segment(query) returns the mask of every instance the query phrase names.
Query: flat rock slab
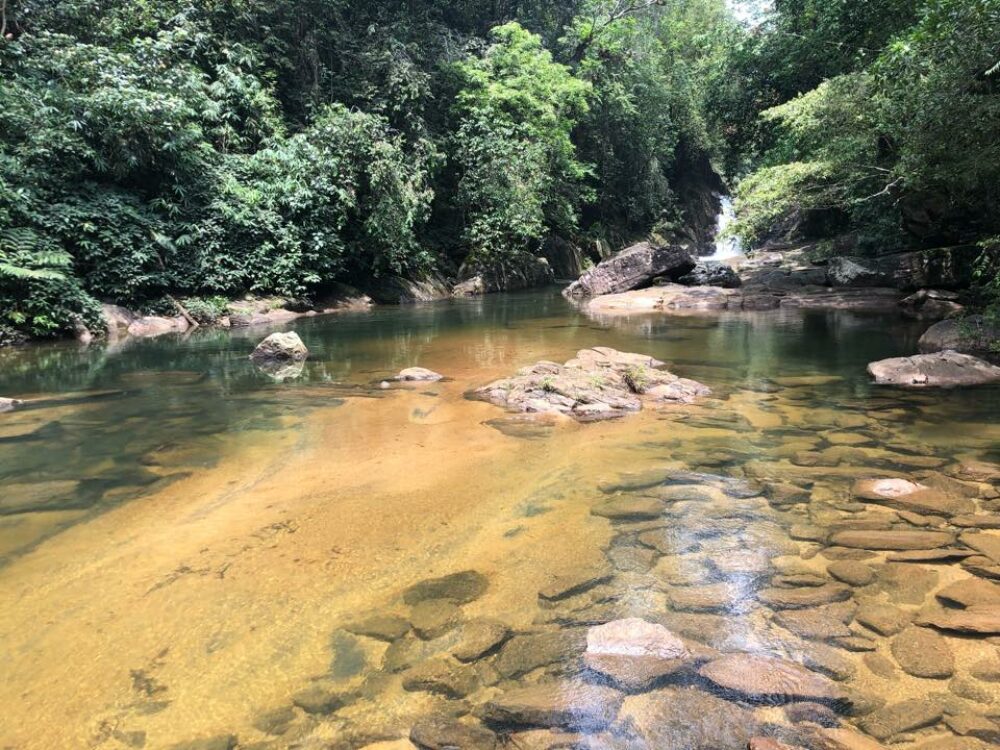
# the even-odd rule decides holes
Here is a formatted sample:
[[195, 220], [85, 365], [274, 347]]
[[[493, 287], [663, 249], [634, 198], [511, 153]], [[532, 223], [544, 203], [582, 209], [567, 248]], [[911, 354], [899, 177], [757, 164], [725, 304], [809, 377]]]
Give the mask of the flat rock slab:
[[1000, 535], [997, 535], [984, 532], [965, 532], [960, 535], [959, 539], [961, 543], [987, 557], [997, 563], [1000, 563]]
[[515, 679], [543, 667], [556, 666], [570, 668], [575, 666], [579, 657], [585, 649], [585, 634], [581, 631], [564, 631], [560, 630], [533, 634], [516, 635], [504, 644], [494, 664], [501, 676], [510, 679]]
[[732, 654], [712, 661], [700, 667], [699, 674], [720, 688], [738, 693], [751, 699], [767, 701], [779, 700], [816, 701], [846, 701], [847, 695], [834, 682], [805, 668], [798, 664], [774, 657], [749, 654]]
[[826, 608], [789, 610], [777, 612], [774, 617], [774, 622], [801, 637], [813, 640], [827, 640], [850, 637], [854, 634], [847, 625], [831, 611]]
[[955, 387], [979, 385], [1000, 382], [1000, 368], [975, 357], [949, 350], [936, 353], [889, 359], [869, 364], [868, 371], [876, 384], [913, 388], [932, 387]]
[[538, 593], [540, 599], [551, 602], [558, 601], [581, 594], [601, 584], [606, 583], [613, 578], [613, 571], [609, 566], [600, 565], [598, 566], [591, 566], [562, 575], [552, 576], [549, 581]]
[[664, 503], [659, 499], [643, 496], [630, 497], [626, 496], [595, 506], [591, 511], [592, 515], [601, 517], [618, 522], [635, 522], [647, 520], [654, 520], [664, 516]]
[[481, 718], [493, 724], [574, 729], [593, 731], [605, 728], [615, 720], [624, 699], [623, 694], [613, 689], [574, 681], [562, 681], [523, 688], [506, 692], [485, 704], [481, 711]]
[[902, 669], [909, 674], [918, 677], [934, 679], [945, 679], [951, 677], [955, 670], [955, 660], [954, 655], [946, 639], [933, 631], [922, 628], [911, 627], [902, 631], [891, 643], [892, 654]]
[[856, 587], [862, 587], [871, 584], [875, 579], [875, 572], [871, 567], [857, 561], [844, 560], [831, 563], [827, 568], [827, 572], [834, 578], [846, 584]]
[[970, 578], [952, 583], [936, 593], [936, 597], [946, 603], [968, 608], [973, 607], [1000, 606], [1000, 586], [985, 580], [974, 578]]
[[1000, 635], [1000, 605], [990, 607], [979, 607], [961, 610], [947, 610], [935, 613], [925, 613], [917, 616], [915, 620], [916, 624], [959, 633], [986, 635]]
[[883, 636], [890, 636], [898, 633], [913, 621], [913, 613], [890, 605], [874, 602], [862, 604], [855, 616], [857, 622]]
[[432, 717], [418, 721], [410, 730], [410, 741], [419, 748], [426, 750], [493, 750], [497, 744], [497, 736], [482, 726], [461, 723], [449, 717]]
[[909, 550], [932, 549], [948, 546], [955, 542], [955, 535], [947, 532], [898, 530], [878, 531], [850, 530], [834, 533], [830, 539], [831, 544], [843, 547], [874, 550]]
[[651, 750], [746, 750], [751, 738], [760, 734], [760, 727], [753, 713], [742, 706], [693, 687], [667, 687], [626, 699], [615, 727], [623, 737], [636, 738], [619, 746], [623, 750], [627, 748], [647, 748]]
[[691, 655], [685, 643], [663, 626], [637, 618], [629, 618], [594, 627], [588, 631], [588, 646], [583, 660], [588, 668], [609, 678], [617, 685], [628, 692], [645, 691], [658, 681], [683, 669], [691, 662]]
[[943, 718], [943, 710], [937, 701], [924, 699], [910, 699], [881, 708], [864, 719], [861, 723], [861, 729], [879, 740], [886, 740], [899, 734], [935, 725]]
[[825, 728], [816, 730], [810, 738], [812, 744], [815, 750], [886, 750], [885, 746], [871, 738], [847, 727], [838, 727], [834, 728]]
[[831, 583], [818, 587], [807, 587], [787, 589], [777, 588], [769, 588], [762, 591], [758, 594], [759, 601], [773, 609], [798, 609], [814, 607], [826, 604], [845, 601], [851, 598], [852, 592], [850, 587], [837, 583]]
[[865, 479], [857, 480], [852, 489], [852, 495], [860, 500], [877, 503], [903, 511], [927, 515], [939, 515], [948, 516], [972, 513], [975, 509], [975, 505], [969, 498], [951, 495], [940, 489], [897, 478]]
[[403, 595], [404, 602], [411, 605], [427, 599], [450, 599], [461, 605], [475, 600], [484, 594], [488, 587], [489, 581], [483, 574], [469, 570], [422, 581], [406, 589]]
[[462, 625], [459, 640], [450, 652], [460, 661], [469, 662], [477, 660], [492, 652], [507, 640], [510, 634], [509, 628], [505, 624], [491, 620], [474, 620]]

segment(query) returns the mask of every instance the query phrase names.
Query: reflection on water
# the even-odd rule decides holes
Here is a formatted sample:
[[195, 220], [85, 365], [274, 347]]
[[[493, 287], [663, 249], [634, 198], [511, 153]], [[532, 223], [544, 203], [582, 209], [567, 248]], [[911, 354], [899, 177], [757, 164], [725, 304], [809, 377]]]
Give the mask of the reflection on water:
[[[28, 408], [0, 416], [0, 665], [0, 747], [164, 747], [199, 739], [202, 747], [494, 747], [499, 740], [518, 747], [745, 748], [752, 736], [769, 736], [798, 747], [835, 746], [815, 728], [837, 726], [888, 743], [918, 744], [974, 725], [976, 742], [989, 741], [1000, 660], [988, 637], [1000, 564], [998, 476], [987, 464], [1000, 461], [1000, 390], [905, 393], [872, 388], [864, 374], [867, 361], [912, 352], [921, 327], [892, 317], [793, 311], [694, 318], [586, 318], [552, 292], [305, 319], [292, 325], [313, 353], [300, 378], [278, 381], [254, 370], [246, 356], [265, 331], [211, 332], [103, 347], [52, 346], [0, 352], [0, 395], [34, 400]], [[467, 391], [540, 359], [562, 361], [595, 344], [646, 353], [714, 389], [710, 400], [597, 425], [526, 422], [464, 397]], [[857, 495], [856, 479], [903, 476], [926, 488], [915, 505]], [[984, 631], [966, 635], [914, 625], [927, 617], [952, 617], [964, 604]], [[447, 381], [379, 388], [381, 380], [410, 365], [442, 371]], [[602, 654], [588, 648], [588, 632], [611, 622], [618, 639]]]

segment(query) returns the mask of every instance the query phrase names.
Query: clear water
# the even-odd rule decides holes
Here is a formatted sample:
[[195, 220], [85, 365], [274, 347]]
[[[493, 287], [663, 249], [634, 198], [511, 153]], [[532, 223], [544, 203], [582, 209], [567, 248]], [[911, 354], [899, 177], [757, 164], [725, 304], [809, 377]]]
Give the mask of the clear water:
[[[661, 623], [683, 637], [719, 651], [765, 653], [837, 673], [842, 686], [891, 703], [938, 692], [981, 713], [985, 706], [948, 692], [950, 682], [912, 677], [896, 666], [890, 640], [854, 622], [850, 627], [895, 668], [891, 679], [872, 672], [864, 653], [806, 639], [780, 626], [763, 598], [790, 571], [805, 569], [822, 578], [833, 558], [816, 543], [793, 537], [792, 526], [829, 530], [844, 522], [907, 525], [891, 509], [850, 503], [850, 484], [860, 476], [934, 477], [962, 459], [1000, 461], [1000, 389], [913, 393], [873, 388], [864, 372], [869, 360], [913, 352], [922, 325], [892, 316], [790, 311], [707, 317], [587, 318], [553, 291], [306, 319], [291, 324], [313, 352], [302, 379], [278, 384], [252, 368], [246, 355], [268, 331], [208, 332], [103, 347], [66, 344], [0, 351], [0, 394], [33, 401], [26, 409], [0, 415], [0, 669], [0, 747], [170, 747], [194, 738], [233, 734], [244, 747], [407, 747], [410, 728], [427, 715], [471, 717], [489, 700], [528, 684], [588, 685], [597, 679], [580, 663], [580, 639], [594, 623], [631, 615]], [[651, 410], [618, 422], [510, 431], [496, 407], [466, 399], [467, 391], [540, 359], [564, 361], [581, 348], [599, 345], [650, 354], [713, 388], [713, 397], [696, 406]], [[402, 591], [425, 579], [471, 569], [486, 578], [486, 592], [450, 614], [455, 618], [499, 620], [522, 638], [468, 666], [448, 659], [462, 631], [445, 618], [444, 633], [427, 641], [410, 632], [392, 642], [358, 634], [352, 624], [373, 615], [417, 619]], [[719, 493], [717, 478], [688, 479], [712, 501], [672, 506], [668, 523], [620, 524], [590, 511], [647, 485], [634, 479], [685, 471], [746, 480], [764, 494], [739, 499]], [[879, 577], [851, 594], [856, 602], [879, 601], [912, 612], [933, 603], [933, 591], [969, 575], [957, 562], [890, 564], [879, 551], [863, 560]], [[627, 698], [612, 728], [583, 726], [598, 747], [695, 747], [676, 715], [661, 716], [659, 735], [625, 738], [624, 717], [641, 730], [679, 684], [669, 683]], [[702, 726], [717, 747], [735, 747], [758, 725], [792, 726], [780, 707], [731, 700], [689, 674], [678, 707], [719, 699], [739, 709]], [[996, 685], [967, 677], [972, 665], [996, 652], [983, 638], [946, 638], [959, 677], [996, 694]], [[552, 603], [538, 597], [556, 581], [608, 567], [614, 574], [581, 593]], [[338, 691], [348, 704], [329, 714], [306, 714], [291, 698], [307, 688]], [[430, 367], [449, 377], [441, 383], [381, 389], [379, 382], [408, 366]], [[458, 695], [412, 677], [443, 659], [457, 672]], [[750, 548], [768, 559], [766, 570], [746, 571], [718, 563]], [[791, 505], [766, 501], [768, 488], [795, 484], [805, 500]], [[566, 638], [547, 658], [528, 647], [536, 636]], [[521, 729], [493, 727], [520, 744], [549, 740]], [[595, 696], [585, 689], [568, 697], [584, 716]], [[938, 722], [915, 738], [950, 733]], [[523, 646], [525, 672], [509, 667]], [[683, 596], [693, 591], [709, 600], [693, 605]]]

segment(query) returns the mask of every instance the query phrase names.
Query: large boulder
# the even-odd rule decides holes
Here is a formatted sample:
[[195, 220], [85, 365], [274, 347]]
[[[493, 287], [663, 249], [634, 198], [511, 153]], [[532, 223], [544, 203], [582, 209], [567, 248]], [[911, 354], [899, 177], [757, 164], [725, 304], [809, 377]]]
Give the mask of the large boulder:
[[682, 245], [659, 246], [648, 242], [643, 242], [625, 249], [611, 258], [602, 262], [564, 290], [564, 295], [571, 298], [585, 298], [625, 292], [648, 285], [657, 277], [677, 278], [691, 271], [696, 264], [689, 247]]
[[451, 296], [451, 287], [441, 275], [429, 274], [423, 277], [411, 279], [396, 276], [388, 276], [372, 280], [370, 285], [364, 290], [372, 300], [381, 304], [403, 304], [434, 301], [446, 299]]
[[869, 364], [868, 371], [877, 384], [907, 387], [954, 387], [979, 385], [1000, 382], [1000, 368], [978, 358], [950, 350], [946, 350], [938, 353], [888, 359]]
[[678, 283], [685, 286], [707, 286], [734, 289], [741, 287], [742, 283], [740, 276], [730, 267], [718, 262], [708, 261], [699, 263], [692, 271], [678, 279]]
[[[964, 309], [959, 300], [959, 293], [947, 290], [923, 289], [901, 300], [899, 304], [906, 316], [922, 319], [944, 319], [958, 314]], [[941, 347], [945, 348], [956, 348], [954, 347]]]
[[496, 292], [513, 291], [541, 287], [554, 283], [555, 278], [547, 258], [535, 258], [530, 262], [519, 267], [502, 273], [492, 270], [463, 268], [460, 274], [461, 280], [452, 287], [451, 295], [455, 297], [474, 297]]
[[256, 363], [276, 362], [303, 362], [309, 357], [309, 351], [298, 335], [292, 331], [283, 333], [273, 333], [259, 343], [249, 358]]
[[892, 287], [898, 289], [915, 291], [926, 288], [949, 289], [960, 289], [968, 287], [975, 278], [976, 263], [982, 252], [977, 246], [959, 246], [891, 254], [875, 258], [852, 256], [833, 258], [826, 269], [830, 286], [867, 287]]
[[918, 347], [922, 353], [932, 353], [947, 350], [983, 357], [988, 359], [997, 357], [1000, 344], [1000, 322], [991, 321], [979, 315], [972, 315], [963, 318], [944, 320], [930, 327], [919, 340]]

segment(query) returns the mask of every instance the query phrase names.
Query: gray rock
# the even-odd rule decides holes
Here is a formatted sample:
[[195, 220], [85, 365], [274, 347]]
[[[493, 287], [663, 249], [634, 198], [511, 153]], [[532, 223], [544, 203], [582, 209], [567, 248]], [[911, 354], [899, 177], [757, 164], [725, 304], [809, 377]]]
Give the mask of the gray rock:
[[297, 333], [291, 332], [273, 333], [259, 343], [249, 358], [256, 363], [279, 361], [286, 361], [301, 362], [307, 359], [309, 355], [309, 351]]
[[643, 242], [625, 249], [614, 256], [602, 262], [564, 290], [563, 294], [570, 298], [583, 298], [620, 293], [648, 285], [657, 277], [666, 276], [678, 277], [692, 270], [696, 264], [689, 248], [681, 246], [656, 246], [648, 242]]
[[721, 263], [708, 261], [698, 263], [692, 271], [678, 278], [677, 283], [686, 286], [708, 286], [734, 289], [742, 287], [742, 281], [738, 273], [728, 266]]
[[1000, 326], [979, 315], [971, 315], [962, 318], [945, 320], [930, 327], [919, 340], [918, 347], [922, 353], [933, 353], [948, 350], [988, 358], [996, 355], [995, 348], [996, 342], [1000, 340]]
[[955, 387], [979, 385], [1000, 382], [1000, 368], [978, 358], [950, 350], [946, 350], [938, 353], [888, 359], [869, 364], [868, 371], [877, 384], [915, 388], [926, 387]]

